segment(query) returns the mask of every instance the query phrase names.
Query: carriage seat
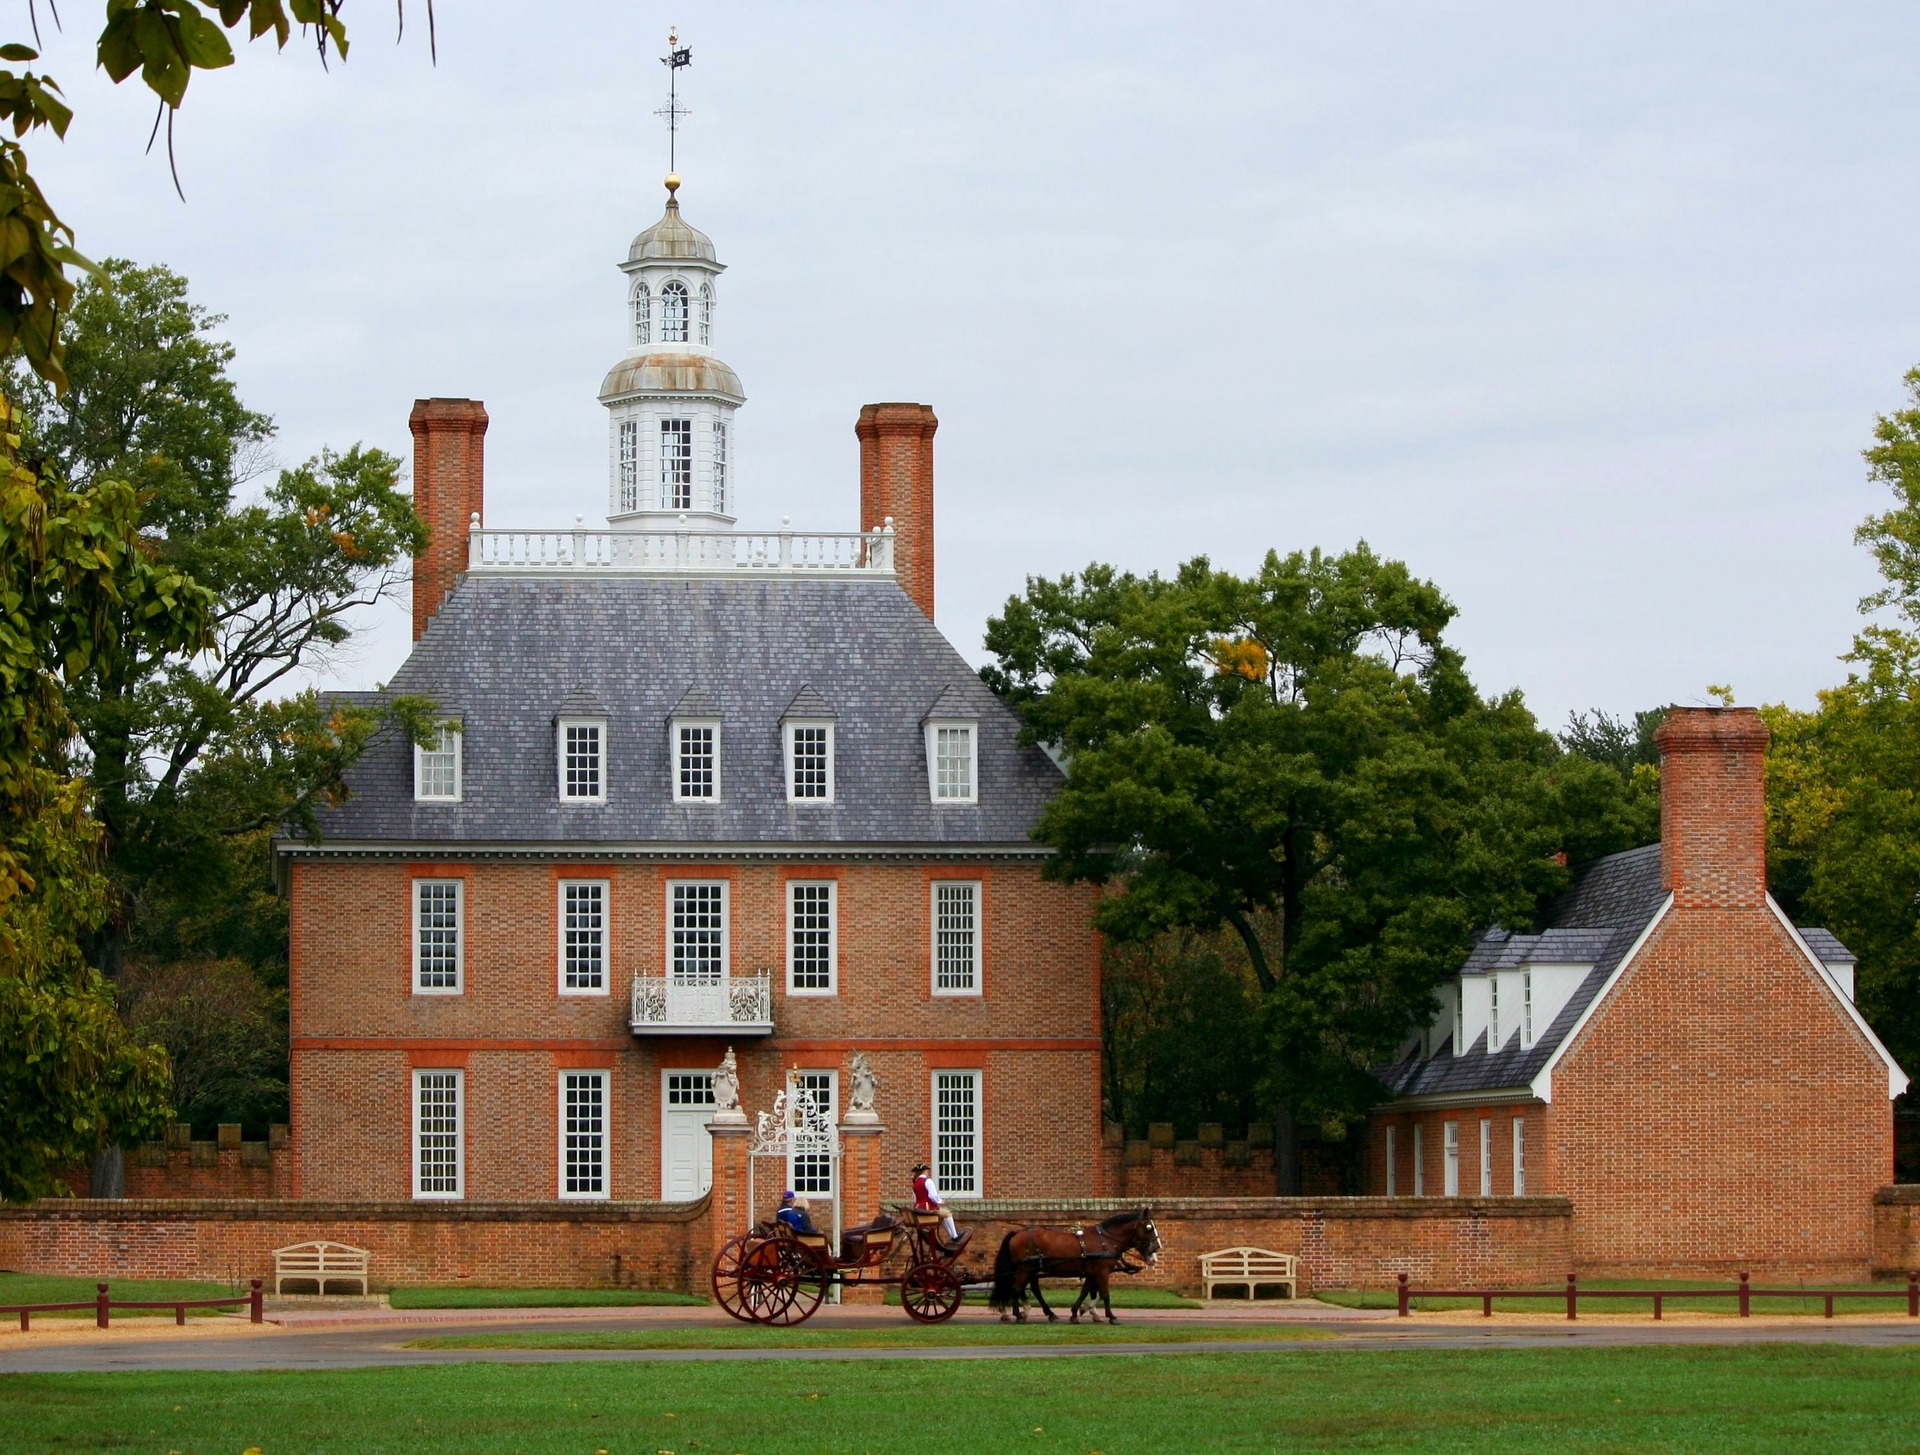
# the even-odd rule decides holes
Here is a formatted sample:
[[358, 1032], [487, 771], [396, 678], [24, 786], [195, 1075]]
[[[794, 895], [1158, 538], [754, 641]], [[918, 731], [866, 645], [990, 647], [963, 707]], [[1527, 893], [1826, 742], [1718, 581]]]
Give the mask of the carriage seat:
[[957, 1257], [969, 1244], [973, 1235], [972, 1228], [960, 1229], [958, 1236], [951, 1244], [942, 1237], [942, 1223], [946, 1213], [915, 1208], [908, 1210], [914, 1226], [922, 1232], [936, 1249], [944, 1254]]

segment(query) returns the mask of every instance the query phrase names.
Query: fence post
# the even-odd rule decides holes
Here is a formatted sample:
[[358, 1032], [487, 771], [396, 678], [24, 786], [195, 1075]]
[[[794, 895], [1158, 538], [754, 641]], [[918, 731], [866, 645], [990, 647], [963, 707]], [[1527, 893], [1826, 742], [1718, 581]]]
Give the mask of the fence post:
[[108, 1329], [110, 1320], [108, 1284], [104, 1281], [96, 1284], [96, 1326], [100, 1329]]
[[251, 1280], [251, 1288], [249, 1300], [250, 1312], [250, 1321], [255, 1324], [261, 1324], [263, 1320], [263, 1307], [262, 1278], [256, 1277]]
[[[1409, 1302], [1408, 1275], [1402, 1271], [1398, 1276], [1398, 1301], [1397, 1306], [1398, 1316], [1403, 1318], [1409, 1316]], [[1912, 1297], [1912, 1289], [1910, 1284], [1910, 1302]]]
[[1920, 1274], [1910, 1270], [1908, 1274], [1908, 1317], [1920, 1317]]
[[1738, 1314], [1742, 1319], [1750, 1316], [1749, 1273], [1743, 1270], [1739, 1275], [1738, 1304]]
[[1575, 1272], [1568, 1272], [1566, 1284], [1566, 1316], [1569, 1321], [1575, 1320], [1577, 1316], [1577, 1285]]

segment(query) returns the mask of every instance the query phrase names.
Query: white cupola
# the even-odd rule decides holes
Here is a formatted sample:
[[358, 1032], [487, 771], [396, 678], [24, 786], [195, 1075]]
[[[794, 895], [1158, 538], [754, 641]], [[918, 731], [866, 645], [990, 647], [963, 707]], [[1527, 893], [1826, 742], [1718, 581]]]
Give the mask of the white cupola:
[[668, 195], [664, 217], [635, 237], [621, 269], [627, 278], [626, 328], [629, 352], [606, 376], [598, 398], [609, 409], [610, 493], [609, 525], [616, 529], [663, 529], [685, 523], [697, 529], [731, 527], [735, 519], [737, 451], [733, 414], [745, 400], [738, 377], [713, 351], [718, 275], [724, 270], [708, 237], [682, 220], [676, 195], [681, 179], [671, 172], [665, 179]]

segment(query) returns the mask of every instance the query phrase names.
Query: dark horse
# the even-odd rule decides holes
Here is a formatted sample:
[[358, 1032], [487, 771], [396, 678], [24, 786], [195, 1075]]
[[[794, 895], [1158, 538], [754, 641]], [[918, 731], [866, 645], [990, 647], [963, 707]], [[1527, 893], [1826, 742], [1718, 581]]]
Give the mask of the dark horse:
[[1097, 1295], [1109, 1323], [1116, 1323], [1110, 1300], [1110, 1279], [1125, 1253], [1138, 1252], [1147, 1265], [1156, 1260], [1161, 1244], [1148, 1208], [1112, 1216], [1093, 1227], [1029, 1227], [1006, 1235], [996, 1256], [990, 1306], [1024, 1322], [1026, 1293], [1030, 1290], [1050, 1322], [1058, 1319], [1041, 1292], [1041, 1277], [1079, 1277], [1083, 1288], [1072, 1309], [1071, 1320], [1076, 1323], [1089, 1296]]

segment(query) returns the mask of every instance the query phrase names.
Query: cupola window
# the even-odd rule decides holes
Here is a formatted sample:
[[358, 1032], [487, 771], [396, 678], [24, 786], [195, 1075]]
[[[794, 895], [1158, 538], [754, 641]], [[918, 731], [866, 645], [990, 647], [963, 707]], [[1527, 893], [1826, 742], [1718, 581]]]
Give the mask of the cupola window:
[[651, 294], [645, 283], [636, 285], [632, 298], [633, 318], [633, 341], [635, 345], [648, 345], [651, 340]]
[[676, 279], [665, 284], [661, 291], [662, 314], [661, 323], [662, 342], [683, 343], [688, 342], [689, 313], [689, 295], [685, 284]]
[[713, 492], [712, 506], [715, 512], [724, 513], [727, 508], [728, 483], [728, 423], [724, 420], [717, 419], [712, 422], [712, 470]]
[[619, 509], [625, 513], [639, 509], [639, 422], [630, 419], [620, 421], [618, 427], [618, 461]]
[[710, 345], [712, 340], [713, 296], [710, 284], [703, 284], [700, 290], [699, 303], [698, 341], [702, 346]]
[[684, 511], [692, 509], [692, 421], [688, 419], [663, 419], [660, 423], [660, 457], [661, 509]]

